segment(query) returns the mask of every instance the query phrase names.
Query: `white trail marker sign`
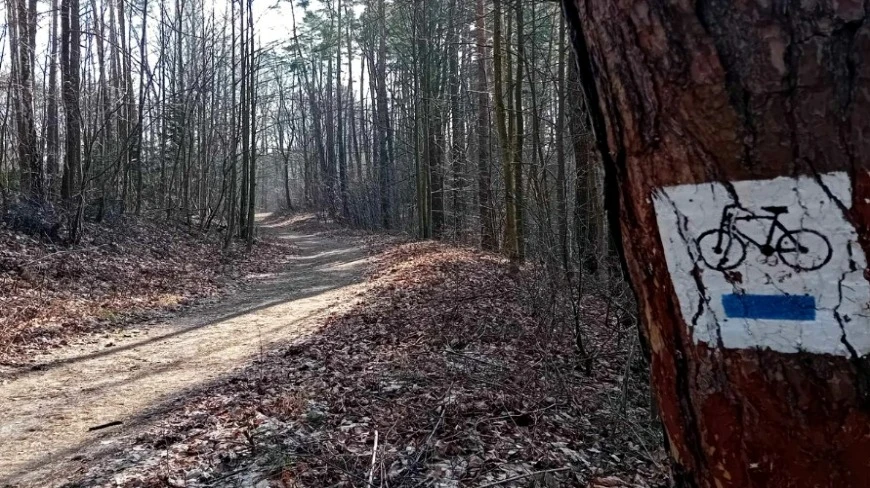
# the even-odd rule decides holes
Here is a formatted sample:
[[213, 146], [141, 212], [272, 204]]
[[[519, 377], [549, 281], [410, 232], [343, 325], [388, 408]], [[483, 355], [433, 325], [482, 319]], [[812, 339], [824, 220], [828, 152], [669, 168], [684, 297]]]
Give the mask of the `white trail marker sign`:
[[806, 177], [662, 187], [653, 197], [659, 229], [669, 270], [685, 321], [691, 327], [694, 342], [730, 349], [768, 348], [783, 353], [807, 352], [851, 357], [870, 354], [870, 287], [863, 274], [867, 264], [854, 227], [844, 216], [852, 202], [851, 182], [845, 172], [823, 174], [817, 178]]

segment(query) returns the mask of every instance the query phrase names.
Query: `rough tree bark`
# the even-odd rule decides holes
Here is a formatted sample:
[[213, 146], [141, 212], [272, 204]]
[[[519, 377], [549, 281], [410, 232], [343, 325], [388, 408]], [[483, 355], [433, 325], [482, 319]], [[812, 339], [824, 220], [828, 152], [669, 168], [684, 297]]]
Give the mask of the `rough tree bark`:
[[498, 246], [495, 227], [495, 219], [493, 205], [492, 184], [490, 170], [491, 161], [490, 140], [489, 136], [491, 128], [490, 115], [489, 84], [487, 74], [488, 55], [487, 48], [488, 43], [486, 31], [486, 12], [484, 0], [477, 0], [475, 11], [476, 62], [477, 120], [478, 195], [481, 242], [481, 247], [486, 250], [496, 250]]
[[[143, 179], [144, 167], [144, 162], [142, 158], [145, 128], [144, 123], [145, 108], [147, 60], [146, 55], [148, 32], [147, 28], [148, 10], [148, 0], [144, 0], [142, 7], [142, 18], [141, 31], [139, 43], [139, 57], [144, 66], [140, 70], [138, 92], [138, 108], [133, 145], [131, 152], [131, 159], [135, 162], [136, 168], [136, 190], [135, 213], [137, 216], [141, 214], [143, 200], [144, 178]], [[150, 86], [151, 81], [147, 82]]]
[[338, 154], [338, 166], [339, 188], [341, 204], [341, 217], [346, 221], [350, 218], [347, 161], [347, 149], [345, 138], [342, 73], [342, 44], [341, 40], [342, 32], [342, 1], [338, 0], [336, 7], [337, 22], [336, 29], [336, 77], [335, 75], [336, 105], [335, 109], [336, 115], [336, 134]]
[[515, 99], [513, 107], [515, 120], [513, 142], [513, 151], [514, 159], [510, 162], [513, 167], [511, 172], [514, 180], [512, 187], [513, 192], [515, 240], [514, 247], [517, 254], [517, 258], [521, 263], [525, 258], [525, 226], [524, 219], [525, 195], [523, 179], [525, 130], [524, 126], [523, 97], [524, 92], [523, 85], [523, 68], [525, 56], [524, 45], [524, 3], [518, 0], [515, 7], [516, 21], [516, 69], [513, 88]]
[[248, 207], [250, 200], [249, 190], [250, 186], [249, 178], [250, 174], [251, 121], [249, 108], [250, 104], [249, 72], [250, 68], [248, 53], [249, 34], [246, 29], [246, 15], [251, 15], [245, 1], [240, 0], [239, 30], [240, 40], [240, 74], [241, 132], [242, 145], [241, 154], [242, 166], [241, 170], [242, 176], [241, 180], [239, 214], [239, 237], [247, 238], [248, 225], [247, 218], [249, 214]]
[[248, 182], [248, 207], [246, 238], [247, 251], [251, 251], [254, 242], [257, 184], [257, 165], [258, 159], [257, 146], [258, 142], [257, 121], [257, 115], [258, 95], [257, 90], [259, 79], [258, 71], [260, 62], [256, 54], [255, 45], [255, 35], [253, 11], [253, 0], [248, 0], [248, 26], [249, 46], [248, 99], [248, 105], [243, 109], [249, 112], [250, 126], [250, 136], [249, 145], [250, 156]]
[[[81, 111], [79, 103], [81, 78], [80, 79], [81, 59], [81, 31], [79, 9], [79, 0], [61, 0], [61, 58], [62, 96], [65, 112], [65, 149], [61, 188], [61, 197], [70, 214], [68, 220], [69, 241], [75, 243], [80, 239], [80, 214], [72, 210], [82, 208], [83, 197], [79, 189], [82, 176], [81, 139]], [[78, 206], [72, 199], [78, 199]]]
[[566, 156], [564, 136], [566, 131], [566, 68], [566, 25], [563, 17], [560, 22], [558, 50], [557, 87], [557, 107], [555, 140], [557, 168], [556, 183], [557, 231], [560, 256], [564, 270], [568, 270], [569, 263], [568, 240], [568, 219], [566, 169]]
[[452, 183], [452, 218], [453, 238], [458, 237], [463, 229], [465, 210], [464, 194], [465, 190], [464, 178], [465, 158], [465, 129], [461, 107], [462, 98], [460, 77], [459, 44], [462, 40], [462, 34], [461, 27], [455, 25], [457, 17], [457, 0], [452, 0], [450, 4], [450, 44], [447, 50], [449, 58], [448, 62], [450, 101], [450, 122], [451, 132], [450, 155]]
[[[513, 262], [519, 259], [519, 250], [517, 246], [516, 209], [513, 169], [514, 154], [511, 137], [512, 132], [508, 126], [508, 109], [505, 105], [505, 68], [504, 64], [505, 58], [504, 43], [502, 31], [503, 13], [502, 0], [493, 0], [493, 91], [495, 111], [495, 124], [502, 151], [501, 155], [505, 184], [505, 221], [504, 230], [505, 252]], [[508, 40], [511, 35], [507, 35]]]
[[46, 167], [47, 179], [46, 183], [47, 193], [51, 194], [57, 186], [56, 182], [57, 176], [60, 172], [59, 161], [59, 146], [60, 140], [59, 121], [58, 78], [59, 24], [59, 0], [51, 0], [51, 22], [49, 44], [49, 62], [48, 90], [45, 129], [46, 133]]
[[[782, 345], [734, 347], [733, 326], [723, 319], [707, 320], [718, 299], [707, 284], [724, 275], [736, 291], [754, 286], [744, 273], [774, 268], [791, 259], [778, 244], [779, 261], [755, 259], [764, 252], [750, 246], [747, 260], [727, 273], [712, 270], [740, 263], [739, 256], [704, 266], [699, 260], [682, 275], [672, 270], [678, 252], [704, 253], [701, 240], [662, 231], [662, 223], [671, 217], [658, 202], [681, 193], [674, 186], [696, 184], [699, 209], [708, 203], [702, 195], [722, 189], [745, 208], [782, 185], [790, 186], [803, 209], [790, 207], [788, 212], [809, 212], [812, 206], [828, 205], [828, 218], [845, 222], [837, 231], [855, 236], [848, 246], [837, 246], [835, 236], [829, 236], [829, 262], [848, 262], [851, 288], [867, 289], [866, 255], [870, 248], [870, 175], [865, 157], [870, 151], [870, 31], [867, 2], [822, 0], [660, 2], [652, 0], [564, 0], [565, 14], [572, 26], [591, 117], [607, 170], [607, 195], [611, 210], [618, 209], [615, 231], [621, 232], [625, 259], [638, 299], [651, 354], [652, 374], [675, 468], [675, 480], [684, 487], [757, 487], [864, 486], [870, 474], [870, 381], [866, 342], [855, 330], [867, 330], [867, 315], [842, 315], [844, 280], [816, 280], [814, 271], [796, 269], [782, 279], [803, 278], [807, 295], [839, 289], [841, 302], [832, 310], [815, 309], [810, 312], [836, 319], [843, 334], [830, 335], [836, 344], [825, 351], [812, 336], [793, 344], [785, 328]], [[681, 230], [691, 230], [693, 218], [720, 218], [683, 212], [675, 199], [672, 206]], [[752, 327], [767, 327], [766, 319], [746, 319], [745, 340], [763, 342], [768, 339], [752, 335]], [[697, 314], [686, 316], [684, 301], [696, 300]], [[832, 174], [842, 175], [843, 189], [831, 189]], [[866, 308], [868, 297], [863, 291], [854, 296], [859, 308]], [[794, 323], [794, 327], [823, 328], [824, 322]], [[802, 230], [826, 225], [809, 218]], [[694, 295], [678, 293], [689, 283], [696, 287]], [[823, 195], [814, 202], [800, 199], [810, 193]], [[707, 338], [703, 326], [715, 333]]]
[[43, 198], [43, 174], [41, 157], [38, 152], [38, 140], [34, 112], [34, 86], [36, 27], [36, 2], [32, 0], [17, 0], [6, 4], [16, 23], [10, 33], [10, 43], [12, 55], [18, 57], [13, 62], [15, 66], [16, 98], [18, 105], [16, 112], [18, 120], [18, 155], [21, 168], [21, 190], [27, 195], [37, 200]]
[[[606, 255], [606, 233], [605, 216], [599, 182], [600, 162], [593, 154], [593, 146], [589, 130], [587, 107], [582, 103], [575, 103], [568, 107], [566, 115], [575, 164], [573, 225], [576, 256], [586, 272], [594, 274], [599, 270], [598, 263]], [[583, 90], [577, 65], [576, 55], [572, 52], [567, 75], [567, 98], [571, 100], [583, 100]]]
[[378, 156], [378, 177], [381, 218], [381, 223], [384, 229], [391, 229], [393, 224], [392, 207], [392, 169], [390, 165], [389, 148], [391, 131], [388, 95], [386, 87], [387, 72], [386, 68], [387, 60], [387, 30], [385, 0], [378, 0], [377, 6], [378, 28], [378, 39], [377, 58], [375, 67], [376, 75], [375, 79], [376, 89], [376, 126], [378, 146], [377, 152]]

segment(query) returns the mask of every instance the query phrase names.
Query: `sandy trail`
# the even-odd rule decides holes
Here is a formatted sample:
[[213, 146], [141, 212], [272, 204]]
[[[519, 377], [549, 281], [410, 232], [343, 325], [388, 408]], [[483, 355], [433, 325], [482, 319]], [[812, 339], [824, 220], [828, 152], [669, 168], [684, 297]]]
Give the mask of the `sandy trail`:
[[[138, 333], [117, 333], [91, 344], [75, 346], [42, 358], [35, 367], [0, 382], [0, 486], [57, 486], [81, 472], [88, 460], [98, 455], [110, 455], [113, 442], [160, 418], [161, 413], [180, 398], [251, 363], [263, 351], [282, 343], [316, 332], [322, 316], [349, 303], [362, 288], [363, 272], [366, 266], [366, 251], [349, 240], [332, 238], [315, 233], [289, 230], [284, 224], [263, 225], [264, 230], [296, 243], [300, 251], [286, 270], [218, 303], [194, 309], [164, 323], [144, 328]], [[120, 421], [121, 425], [89, 432], [89, 428]]]

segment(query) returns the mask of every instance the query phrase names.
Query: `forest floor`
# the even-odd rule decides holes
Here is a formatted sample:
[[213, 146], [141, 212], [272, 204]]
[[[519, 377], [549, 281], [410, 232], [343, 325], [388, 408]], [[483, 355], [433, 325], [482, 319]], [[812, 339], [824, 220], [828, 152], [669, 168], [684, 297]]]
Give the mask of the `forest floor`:
[[572, 336], [559, 331], [524, 293], [533, 285], [496, 256], [434, 243], [409, 244], [337, 231], [304, 217], [266, 219], [261, 228], [272, 238], [290, 242], [294, 251], [275, 272], [262, 273], [234, 295], [190, 309], [162, 322], [89, 335], [90, 339], [61, 347], [29, 364], [7, 368], [0, 377], [0, 487], [92, 486], [173, 487], [479, 486], [632, 486], [663, 486], [664, 461], [641, 372], [631, 367], [638, 354], [618, 336], [598, 300], [591, 297], [581, 304], [587, 321], [608, 327], [589, 327], [587, 342], [595, 360], [591, 374], [579, 367]]
[[296, 251], [290, 241], [274, 235], [267, 225], [252, 252], [245, 252], [243, 243], [226, 250], [222, 249], [222, 238], [216, 233], [199, 233], [194, 226], [139, 218], [117, 218], [108, 223], [86, 222], [86, 237], [76, 246], [57, 245], [33, 232], [27, 234], [6, 226], [7, 215], [0, 214], [0, 374], [35, 361], [45, 352], [69, 346], [92, 333], [144, 322], [164, 319], [192, 304], [210, 299], [216, 302], [250, 280], [281, 270]]

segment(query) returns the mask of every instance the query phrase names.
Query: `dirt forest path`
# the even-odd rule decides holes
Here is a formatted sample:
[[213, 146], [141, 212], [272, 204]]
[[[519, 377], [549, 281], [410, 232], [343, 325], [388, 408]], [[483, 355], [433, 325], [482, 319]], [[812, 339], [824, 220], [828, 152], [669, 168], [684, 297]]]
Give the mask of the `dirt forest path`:
[[[90, 458], [110, 454], [114, 441], [160, 418], [161, 412], [187, 393], [200, 389], [257, 359], [258, 355], [278, 344], [315, 332], [322, 316], [349, 304], [361, 289], [368, 254], [352, 239], [330, 237], [313, 230], [296, 230], [287, 222], [265, 221], [262, 230], [294, 243], [299, 251], [285, 271], [259, 280], [243, 291], [213, 304], [194, 308], [164, 323], [100, 337], [92, 344], [75, 346], [41, 359], [35, 366], [0, 380], [0, 486], [56, 486], [81, 471]], [[89, 430], [119, 421], [121, 425]]]

